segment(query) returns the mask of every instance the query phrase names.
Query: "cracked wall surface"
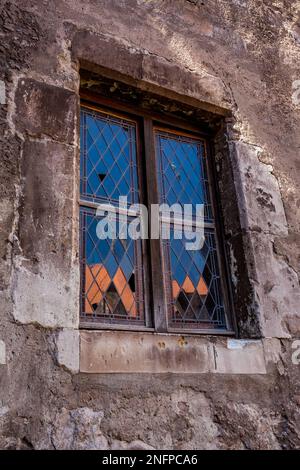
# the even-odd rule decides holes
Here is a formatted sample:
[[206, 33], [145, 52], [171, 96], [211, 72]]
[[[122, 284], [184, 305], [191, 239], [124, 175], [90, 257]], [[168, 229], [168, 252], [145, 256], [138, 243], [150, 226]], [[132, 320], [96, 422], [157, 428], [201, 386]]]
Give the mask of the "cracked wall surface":
[[[149, 449], [283, 449], [300, 447], [300, 364], [293, 363], [294, 342], [300, 335], [300, 200], [299, 193], [300, 104], [295, 93], [295, 82], [300, 79], [300, 2], [285, 0], [213, 1], [129, 0], [73, 1], [0, 0], [0, 195], [0, 448]], [[80, 370], [78, 318], [79, 279], [78, 256], [78, 119], [80, 67], [100, 76], [104, 68], [143, 90], [160, 93], [170, 100], [180, 96], [182, 102], [216, 114], [224, 124], [215, 142], [215, 158], [219, 180], [226, 246], [229, 256], [230, 273], [240, 338], [236, 343], [212, 337], [198, 340], [201, 348], [218, 352], [217, 362], [197, 373], [176, 373], [176, 363], [159, 372], [103, 374]], [[249, 347], [255, 350], [254, 368], [247, 359]]]

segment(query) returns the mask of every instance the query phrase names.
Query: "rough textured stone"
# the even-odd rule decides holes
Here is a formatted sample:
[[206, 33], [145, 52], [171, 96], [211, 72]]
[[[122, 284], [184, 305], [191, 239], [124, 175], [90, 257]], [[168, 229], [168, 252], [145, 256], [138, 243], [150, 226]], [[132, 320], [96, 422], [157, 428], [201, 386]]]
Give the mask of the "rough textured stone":
[[39, 261], [44, 261], [46, 256], [47, 260], [61, 269], [65, 267], [69, 272], [69, 264], [72, 257], [72, 250], [69, 249], [70, 237], [74, 224], [73, 213], [76, 202], [76, 194], [73, 183], [73, 179], [75, 171], [74, 167], [77, 155], [72, 147], [57, 143], [47, 141], [41, 142], [27, 140], [24, 144], [21, 169], [22, 185], [22, 196], [20, 201], [18, 235], [22, 256], [27, 260], [31, 260], [36, 267]]
[[[104, 431], [113, 437], [118, 436], [118, 439], [129, 443], [142, 438], [144, 443], [155, 448], [167, 449], [171, 446], [176, 449], [186, 449], [201, 448], [212, 449], [216, 447], [216, 438], [218, 434], [218, 430], [216, 425], [213, 421], [212, 411], [209, 402], [203, 394], [195, 392], [189, 389], [180, 389], [171, 393], [170, 396], [148, 394], [144, 397], [136, 398], [136, 403], [133, 397], [124, 397], [120, 406], [112, 410], [111, 418], [108, 420], [105, 416], [102, 423]], [[149, 417], [148, 423], [142, 419], [143, 413], [141, 407], [142, 405]], [[140, 423], [140, 429], [136, 431], [134, 423], [136, 418], [143, 420]], [[134, 406], [137, 412], [135, 417], [129, 410]], [[117, 430], [116, 426], [118, 421], [120, 423]], [[116, 443], [112, 441], [114, 448]]]
[[[0, 134], [1, 149], [0, 170], [0, 191], [1, 195], [0, 216], [0, 254], [1, 258], [0, 273], [0, 286], [2, 290], [9, 286], [11, 271], [11, 252], [14, 241], [14, 237], [15, 225], [18, 214], [15, 207], [18, 205], [19, 191], [20, 193], [18, 184], [19, 180], [19, 164], [21, 148], [19, 138], [5, 135], [5, 129], [3, 135]], [[7, 123], [5, 127], [7, 132]]]
[[19, 70], [28, 67], [32, 53], [37, 51], [39, 42], [43, 37], [43, 31], [35, 14], [33, 14], [21, 5], [17, 5], [10, 1], [2, 1], [0, 5], [0, 21], [1, 35], [0, 62], [0, 70], [5, 71], [8, 69], [14, 69]]
[[151, 446], [150, 446], [139, 440], [136, 440], [129, 443], [123, 441], [113, 440], [112, 439], [111, 446], [111, 450], [153, 450], [155, 449]]
[[159, 59], [152, 55], [145, 55], [143, 59], [142, 68], [142, 79], [148, 82], [168, 88], [180, 93], [185, 89], [185, 95], [193, 97], [200, 101], [204, 101], [206, 109], [210, 104], [212, 109], [221, 108], [225, 109], [229, 106], [230, 98], [222, 80], [216, 76], [210, 75], [202, 71], [202, 74], [197, 75], [182, 69], [177, 65], [171, 64], [166, 60]]
[[88, 408], [80, 408], [76, 409], [70, 410], [61, 409], [56, 418], [56, 424], [51, 436], [51, 440], [55, 449], [68, 449], [103, 450], [107, 449], [107, 440], [103, 435], [100, 427], [103, 416], [103, 411], [95, 412]]
[[5, 82], [2, 80], [0, 80], [0, 104], [2, 105], [6, 103], [6, 91]]
[[49, 328], [59, 328], [63, 327], [70, 328], [76, 328], [78, 325], [78, 317], [76, 314], [76, 306], [78, 306], [78, 301], [76, 301], [77, 285], [71, 273], [69, 277], [64, 276], [54, 267], [49, 264], [45, 265], [40, 264], [40, 273], [35, 273], [23, 266], [16, 267], [14, 275], [14, 290], [13, 299], [14, 303], [13, 316], [16, 321], [22, 323], [36, 323]]
[[227, 344], [218, 344], [214, 345], [215, 367], [215, 372], [233, 374], [265, 374], [266, 372], [265, 360], [263, 346], [261, 341], [231, 340], [227, 340]]
[[253, 249], [256, 255], [255, 259], [257, 278], [257, 290], [262, 311], [263, 334], [267, 337], [290, 337], [290, 333], [285, 323], [292, 318], [296, 323], [298, 318], [300, 297], [298, 276], [295, 272], [282, 258], [275, 255], [272, 240], [268, 240], [261, 234], [255, 233], [252, 235]]
[[18, 111], [15, 116], [16, 126], [19, 131], [36, 137], [47, 136], [53, 139], [61, 142], [74, 143], [75, 115], [77, 99], [75, 95], [68, 90], [57, 87], [30, 79], [20, 78], [16, 94], [16, 102]]
[[209, 372], [235, 374], [266, 374], [265, 358], [262, 341], [232, 340], [216, 340], [212, 342], [200, 337], [145, 333], [82, 331], [80, 335], [80, 371], [84, 373], [167, 373], [201, 374]]
[[[128, 47], [124, 41], [120, 41], [106, 36], [85, 31], [77, 33], [74, 37], [72, 44], [72, 52], [74, 59], [79, 60], [81, 66], [102, 73], [104, 68], [106, 74], [110, 75], [110, 71], [119, 72], [125, 75], [127, 80], [132, 81], [140, 87], [150, 89], [152, 85], [162, 87], [195, 99], [203, 103], [204, 109], [217, 111], [224, 115], [229, 105], [231, 98], [222, 81], [217, 77], [202, 69], [198, 75], [190, 70], [184, 69], [177, 64], [171, 63], [166, 59], [139, 48], [135, 47]], [[101, 63], [101, 67], [96, 65]], [[141, 80], [140, 84], [137, 80]]]
[[80, 336], [80, 371], [87, 373], [155, 373], [203, 373], [212, 370], [213, 362], [208, 343], [205, 339], [191, 336], [170, 335], [142, 333], [108, 331], [104, 332], [94, 331], [81, 331]]
[[236, 181], [240, 179], [241, 185], [238, 192], [238, 197], [240, 205], [240, 210], [243, 215], [241, 219], [242, 223], [242, 229], [247, 230], [255, 230], [261, 232], [267, 232], [280, 236], [287, 236], [287, 224], [280, 192], [278, 182], [272, 172], [272, 166], [260, 162], [259, 158], [262, 151], [254, 146], [239, 142], [235, 143], [236, 148], [238, 169], [236, 175]]
[[59, 364], [69, 370], [73, 373], [79, 373], [79, 330], [72, 330], [64, 329], [58, 333], [56, 342], [57, 350], [57, 360]]
[[[236, 404], [232, 403], [226, 408], [218, 410], [218, 421], [223, 424], [227, 423], [221, 431], [220, 440], [224, 442], [222, 447], [228, 449], [241, 450], [245, 449], [276, 450], [281, 448], [276, 436], [276, 432], [280, 422], [279, 416], [254, 406], [246, 404]], [[247, 426], [243, 425], [247, 422]], [[236, 425], [237, 421], [240, 424]]]
[[[293, 343], [299, 336], [300, 210], [299, 111], [297, 82], [300, 78], [299, 35], [299, 3], [290, 1], [220, 0], [190, 1], [103, 0], [82, 2], [72, 1], [0, 0], [0, 80], [5, 81], [6, 99], [0, 106], [0, 310], [0, 336], [6, 347], [6, 364], [0, 367], [0, 449], [60, 448], [113, 449], [149, 448], [162, 449], [300, 449], [299, 365], [292, 363]], [[77, 191], [79, 130], [78, 115], [79, 67], [98, 75], [98, 85], [102, 74], [164, 97], [189, 106], [200, 107], [211, 114], [206, 124], [214, 134], [214, 147], [220, 196], [220, 215], [223, 222], [238, 334], [245, 339], [268, 336], [262, 340], [267, 373], [228, 373], [228, 354], [243, 354], [249, 349], [228, 350], [226, 338], [203, 339], [221, 353], [225, 373], [95, 374], [72, 374], [76, 369], [64, 351], [64, 338], [78, 326], [79, 296]], [[241, 363], [229, 361], [231, 372]]]
[[14, 316], [16, 320], [25, 323], [37, 322], [47, 327], [64, 327], [70, 328], [78, 326], [78, 315], [76, 309], [78, 297], [76, 293], [78, 288], [78, 264], [70, 245], [72, 239], [74, 206], [76, 202], [73, 184], [74, 166], [76, 154], [73, 148], [62, 144], [51, 142], [34, 142], [26, 140], [24, 144], [21, 169], [22, 185], [22, 196], [20, 200], [18, 227], [15, 237], [18, 243], [19, 252], [15, 260], [14, 285], [13, 297], [14, 301]]
[[6, 364], [6, 347], [4, 341], [0, 340], [0, 364]]
[[118, 40], [115, 38], [109, 37], [91, 32], [86, 30], [76, 33], [72, 42], [72, 51], [74, 59], [79, 60], [83, 63], [88, 62], [94, 64], [98, 64], [109, 69], [115, 70], [129, 76], [133, 79], [142, 79], [142, 68], [143, 54], [136, 48], [130, 47], [123, 41]]

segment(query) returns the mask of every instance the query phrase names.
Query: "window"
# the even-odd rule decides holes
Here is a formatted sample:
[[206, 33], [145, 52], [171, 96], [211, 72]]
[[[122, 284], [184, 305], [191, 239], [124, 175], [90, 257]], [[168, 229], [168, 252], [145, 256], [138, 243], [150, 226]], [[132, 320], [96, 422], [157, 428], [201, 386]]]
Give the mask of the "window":
[[[215, 208], [211, 181], [209, 176], [208, 143], [193, 126], [136, 109], [136, 113], [122, 105], [104, 101], [99, 107], [86, 102], [82, 102], [80, 124], [81, 133], [80, 172], [80, 248], [81, 274], [80, 313], [82, 327], [149, 329], [157, 331], [180, 331], [204, 332], [229, 330], [228, 305], [222, 251], [215, 219]], [[139, 204], [144, 204], [148, 209], [149, 222], [153, 205], [162, 204], [178, 208], [172, 212], [171, 222], [168, 227], [163, 212], [159, 212], [159, 226], [162, 234], [169, 229], [169, 237], [151, 237], [151, 223], [148, 233], [150, 239], [133, 238], [127, 235], [130, 225], [141, 228], [143, 215]], [[179, 216], [186, 204], [194, 206], [199, 203], [204, 208], [203, 223], [198, 227], [195, 210], [190, 213], [183, 236], [179, 237]], [[109, 219], [114, 227], [115, 237], [99, 237], [99, 223]], [[196, 249], [187, 249], [191, 236], [201, 229], [204, 234], [204, 242]], [[99, 203], [103, 211], [99, 215]], [[123, 204], [118, 204], [121, 196]]]

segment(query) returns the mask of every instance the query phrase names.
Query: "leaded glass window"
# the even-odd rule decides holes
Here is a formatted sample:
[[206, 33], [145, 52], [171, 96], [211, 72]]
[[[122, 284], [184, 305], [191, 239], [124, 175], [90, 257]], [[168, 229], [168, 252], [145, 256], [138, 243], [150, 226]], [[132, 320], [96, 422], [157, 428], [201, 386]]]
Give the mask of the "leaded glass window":
[[[141, 241], [137, 240], [116, 238], [99, 239], [97, 232], [97, 226], [101, 220], [96, 211], [100, 203], [107, 209], [107, 213], [111, 212], [111, 221], [115, 223], [116, 233], [120, 233], [120, 225], [130, 221], [130, 217], [125, 206], [120, 214], [119, 197], [127, 197], [128, 205], [139, 201], [139, 190], [136, 157], [136, 123], [84, 107], [82, 107], [81, 117], [80, 204], [81, 280], [81, 318], [87, 321], [110, 323], [122, 323], [145, 324], [143, 294], [142, 261]], [[124, 211], [128, 220], [124, 223]]]
[[[204, 205], [204, 244], [198, 250], [190, 250], [186, 248], [190, 239], [188, 226], [180, 239], [176, 238], [176, 215], [170, 235], [170, 239], [162, 241], [164, 268], [163, 272], [169, 325], [173, 327], [201, 328], [205, 329], [213, 327], [222, 328], [226, 327], [224, 308], [220, 283], [220, 277], [215, 238], [215, 229], [210, 198], [204, 142], [199, 139], [188, 137], [179, 133], [173, 133], [157, 130], [155, 134], [160, 201], [169, 205], [178, 204], [184, 209], [184, 205], [190, 204], [193, 208], [195, 204]], [[189, 222], [191, 232], [197, 230], [194, 211]]]
[[[118, 110], [118, 103], [102, 108], [85, 102], [81, 107], [80, 128], [80, 238], [81, 284], [80, 300], [82, 324], [102, 328], [111, 325], [116, 328], [149, 329], [160, 332], [173, 331], [206, 332], [231, 330], [228, 314], [228, 300], [226, 279], [224, 279], [224, 253], [220, 254], [220, 242], [216, 222], [216, 211], [215, 200], [212, 196], [214, 190], [208, 168], [207, 141], [198, 135], [196, 130], [190, 131], [176, 125], [170, 126], [156, 115], [154, 119], [142, 110]], [[178, 237], [178, 226], [177, 213], [173, 214], [169, 230], [170, 238], [151, 239], [151, 225], [148, 232], [149, 239], [142, 240], [119, 236], [121, 226], [127, 230], [134, 218], [140, 223], [142, 215], [137, 203], [145, 204], [149, 212], [149, 222], [153, 204], [178, 205], [183, 208], [188, 204], [194, 207], [198, 204], [203, 205], [203, 221], [199, 229], [195, 211], [191, 213], [182, 238]], [[117, 229], [117, 237], [113, 239], [99, 239], [97, 226], [109, 213]], [[186, 242], [190, 241], [189, 232], [196, 232], [201, 228], [204, 238], [198, 249], [187, 249]], [[164, 215], [160, 212], [159, 225], [163, 234], [165, 224]], [[119, 197], [126, 197], [126, 205], [119, 207]], [[99, 204], [106, 208], [105, 214], [96, 212]]]

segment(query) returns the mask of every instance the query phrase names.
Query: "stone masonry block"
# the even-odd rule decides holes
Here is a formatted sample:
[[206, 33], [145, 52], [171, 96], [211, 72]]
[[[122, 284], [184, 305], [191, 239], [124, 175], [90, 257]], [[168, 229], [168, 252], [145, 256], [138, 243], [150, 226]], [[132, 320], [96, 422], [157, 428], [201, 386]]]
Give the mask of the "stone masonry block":
[[134, 79], [141, 79], [142, 75], [142, 63], [143, 55], [139, 50], [128, 46], [114, 38], [108, 37], [88, 31], [78, 31], [75, 35], [72, 42], [72, 55], [74, 59], [78, 59], [83, 67], [86, 62], [109, 69], [128, 75]]
[[57, 350], [57, 359], [58, 363], [73, 373], [77, 373], [79, 370], [79, 330], [69, 329], [62, 329], [58, 334], [56, 342]]
[[219, 339], [211, 343], [208, 339], [194, 336], [181, 336], [168, 334], [137, 333], [106, 331], [80, 331], [80, 371], [86, 373], [187, 373], [191, 374], [208, 373], [241, 374], [265, 374], [266, 370], [263, 345], [261, 341], [249, 340]]
[[266, 374], [266, 370], [263, 346], [261, 341], [251, 340], [244, 340], [228, 339], [227, 341], [219, 342], [214, 345], [215, 359], [216, 368], [214, 372], [226, 374]]
[[47, 136], [53, 139], [61, 142], [65, 142], [70, 144], [74, 142], [75, 134], [75, 118], [77, 110], [77, 101], [78, 99], [74, 93], [68, 90], [27, 78], [19, 79], [16, 95], [16, 104], [15, 121], [17, 130], [21, 132], [36, 136]]
[[13, 300], [14, 302], [13, 315], [16, 321], [26, 324], [35, 323], [47, 328], [78, 328], [78, 316], [79, 306], [77, 301], [79, 288], [78, 283], [78, 279], [75, 268], [68, 276], [48, 263], [39, 265], [39, 274], [27, 269], [21, 265], [15, 270], [14, 277], [14, 287]]
[[179, 373], [199, 373], [208, 372], [212, 366], [212, 358], [208, 349], [208, 344], [206, 340], [189, 336], [170, 335], [109, 331], [81, 331], [80, 352], [80, 371], [90, 373], [150, 373], [164, 373], [168, 372]]
[[241, 142], [234, 142], [235, 149], [231, 148], [231, 153], [237, 159], [233, 163], [240, 207], [242, 228], [246, 229], [252, 229], [283, 236], [287, 235], [287, 223], [280, 191], [278, 183], [275, 177], [272, 173], [272, 166], [259, 162], [259, 149]]
[[63, 269], [69, 262], [71, 251], [68, 247], [72, 237], [74, 194], [73, 182], [74, 178], [74, 162], [76, 155], [72, 147], [52, 142], [38, 142], [26, 141], [24, 146], [21, 173], [22, 172], [23, 193], [20, 211], [19, 232], [20, 244], [24, 256], [29, 260], [49, 259]]
[[6, 363], [6, 346], [4, 342], [5, 341], [0, 340], [0, 365], [5, 365]]

